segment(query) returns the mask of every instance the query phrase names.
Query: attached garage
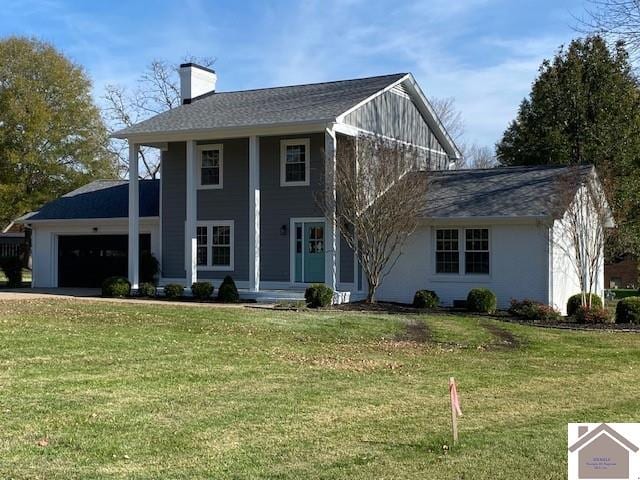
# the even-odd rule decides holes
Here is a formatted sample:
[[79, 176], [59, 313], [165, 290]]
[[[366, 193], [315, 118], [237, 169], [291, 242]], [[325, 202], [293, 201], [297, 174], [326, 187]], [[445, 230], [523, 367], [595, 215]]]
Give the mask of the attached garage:
[[[38, 211], [25, 216], [19, 221], [32, 229], [33, 287], [40, 288], [72, 287], [79, 288], [98, 288], [106, 277], [117, 275], [127, 277], [128, 270], [128, 181], [96, 181], [47, 204]], [[142, 180], [140, 184], [140, 257], [146, 252], [151, 253], [160, 262], [159, 207], [159, 180]]]
[[[99, 287], [105, 279], [111, 276], [127, 276], [128, 262], [128, 235], [59, 235], [57, 240], [58, 246], [58, 287]], [[140, 252], [151, 252], [151, 234], [141, 234], [140, 239]]]

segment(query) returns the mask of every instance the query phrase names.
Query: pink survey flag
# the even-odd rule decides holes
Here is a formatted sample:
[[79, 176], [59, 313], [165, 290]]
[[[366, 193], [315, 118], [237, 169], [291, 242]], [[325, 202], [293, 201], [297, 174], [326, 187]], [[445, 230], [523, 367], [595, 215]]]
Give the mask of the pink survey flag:
[[449, 382], [450, 398], [452, 407], [455, 411], [458, 416], [462, 416], [456, 384], [454, 378], [452, 377]]

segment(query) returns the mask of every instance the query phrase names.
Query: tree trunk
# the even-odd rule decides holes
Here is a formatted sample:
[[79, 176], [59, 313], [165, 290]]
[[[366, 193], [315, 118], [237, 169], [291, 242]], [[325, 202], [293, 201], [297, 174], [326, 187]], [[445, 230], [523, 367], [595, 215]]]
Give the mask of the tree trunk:
[[367, 303], [371, 304], [376, 303], [375, 294], [375, 292], [377, 288], [377, 283], [374, 283], [370, 281], [368, 281], [368, 291], [367, 295], [366, 302]]

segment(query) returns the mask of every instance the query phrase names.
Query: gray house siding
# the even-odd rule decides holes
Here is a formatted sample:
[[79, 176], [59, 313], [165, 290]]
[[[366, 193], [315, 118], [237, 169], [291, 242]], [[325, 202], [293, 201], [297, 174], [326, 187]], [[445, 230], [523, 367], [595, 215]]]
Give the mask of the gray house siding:
[[162, 164], [161, 182], [162, 228], [161, 236], [162, 240], [162, 277], [167, 278], [182, 278], [186, 277], [185, 266], [185, 236], [186, 198], [186, 142], [177, 142], [169, 144], [167, 150], [162, 152], [161, 160]]
[[198, 277], [204, 279], [221, 279], [230, 274], [236, 280], [247, 281], [249, 277], [249, 193], [248, 180], [249, 176], [248, 138], [225, 140], [203, 141], [197, 144], [223, 144], [223, 189], [207, 189], [199, 190], [197, 196], [197, 221], [228, 220], [234, 220], [234, 271], [198, 271]]
[[[198, 277], [204, 279], [219, 279], [230, 274], [235, 280], [248, 281], [248, 204], [249, 200], [248, 183], [248, 138], [240, 139], [205, 141], [197, 142], [201, 144], [223, 144], [223, 189], [197, 190], [197, 221], [234, 220], [234, 271], [198, 271]], [[162, 259], [162, 276], [166, 278], [185, 278], [185, 238], [186, 198], [186, 142], [170, 143], [167, 151], [162, 153]]]
[[343, 237], [340, 237], [340, 274], [339, 278], [340, 282], [347, 283], [352, 283], [354, 280], [354, 254], [353, 252]]
[[407, 95], [396, 93], [391, 90], [379, 96], [346, 116], [345, 123], [365, 130], [431, 149], [425, 153], [425, 159], [432, 168], [443, 169], [448, 166], [448, 158], [443, 148], [440, 144], [413, 102]]
[[[316, 192], [322, 191], [324, 183], [324, 133], [314, 133], [303, 135], [260, 137], [260, 144], [261, 228], [260, 246], [261, 254], [260, 264], [261, 270], [261, 281], [290, 282], [290, 218], [295, 217], [324, 217], [316, 202]], [[288, 138], [310, 138], [310, 186], [280, 186], [280, 141]], [[286, 225], [286, 235], [281, 234], [282, 225]]]

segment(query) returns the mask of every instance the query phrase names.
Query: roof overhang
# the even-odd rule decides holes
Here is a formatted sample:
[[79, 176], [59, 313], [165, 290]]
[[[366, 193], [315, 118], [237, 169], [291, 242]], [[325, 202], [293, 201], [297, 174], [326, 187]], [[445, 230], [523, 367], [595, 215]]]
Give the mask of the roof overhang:
[[390, 84], [338, 116], [336, 120], [337, 123], [344, 123], [345, 117], [398, 85], [403, 84], [417, 108], [447, 154], [450, 159], [455, 161], [462, 158], [462, 154], [438, 117], [427, 98], [424, 94], [411, 73], [408, 73], [397, 81]]
[[442, 216], [434, 217], [421, 217], [420, 222], [424, 224], [445, 225], [456, 225], [493, 224], [536, 224], [540, 223], [548, 225], [552, 223], [552, 217], [545, 215], [538, 216], [458, 216], [446, 217]]
[[[54, 225], [69, 224], [107, 224], [128, 223], [128, 217], [91, 218], [61, 219], [35, 219], [31, 220], [25, 216], [20, 219], [16, 220], [16, 223], [20, 223], [26, 226], [35, 225], [39, 225], [56, 224]], [[140, 223], [159, 223], [159, 216], [155, 216], [153, 217], [140, 217]]]
[[212, 129], [199, 129], [138, 133], [128, 133], [122, 130], [111, 135], [114, 138], [127, 140], [131, 143], [161, 148], [169, 142], [175, 142], [197, 140], [208, 140], [249, 137], [254, 136], [264, 136], [288, 134], [301, 134], [322, 132], [336, 120], [334, 118], [282, 123], [278, 124], [224, 127]]

